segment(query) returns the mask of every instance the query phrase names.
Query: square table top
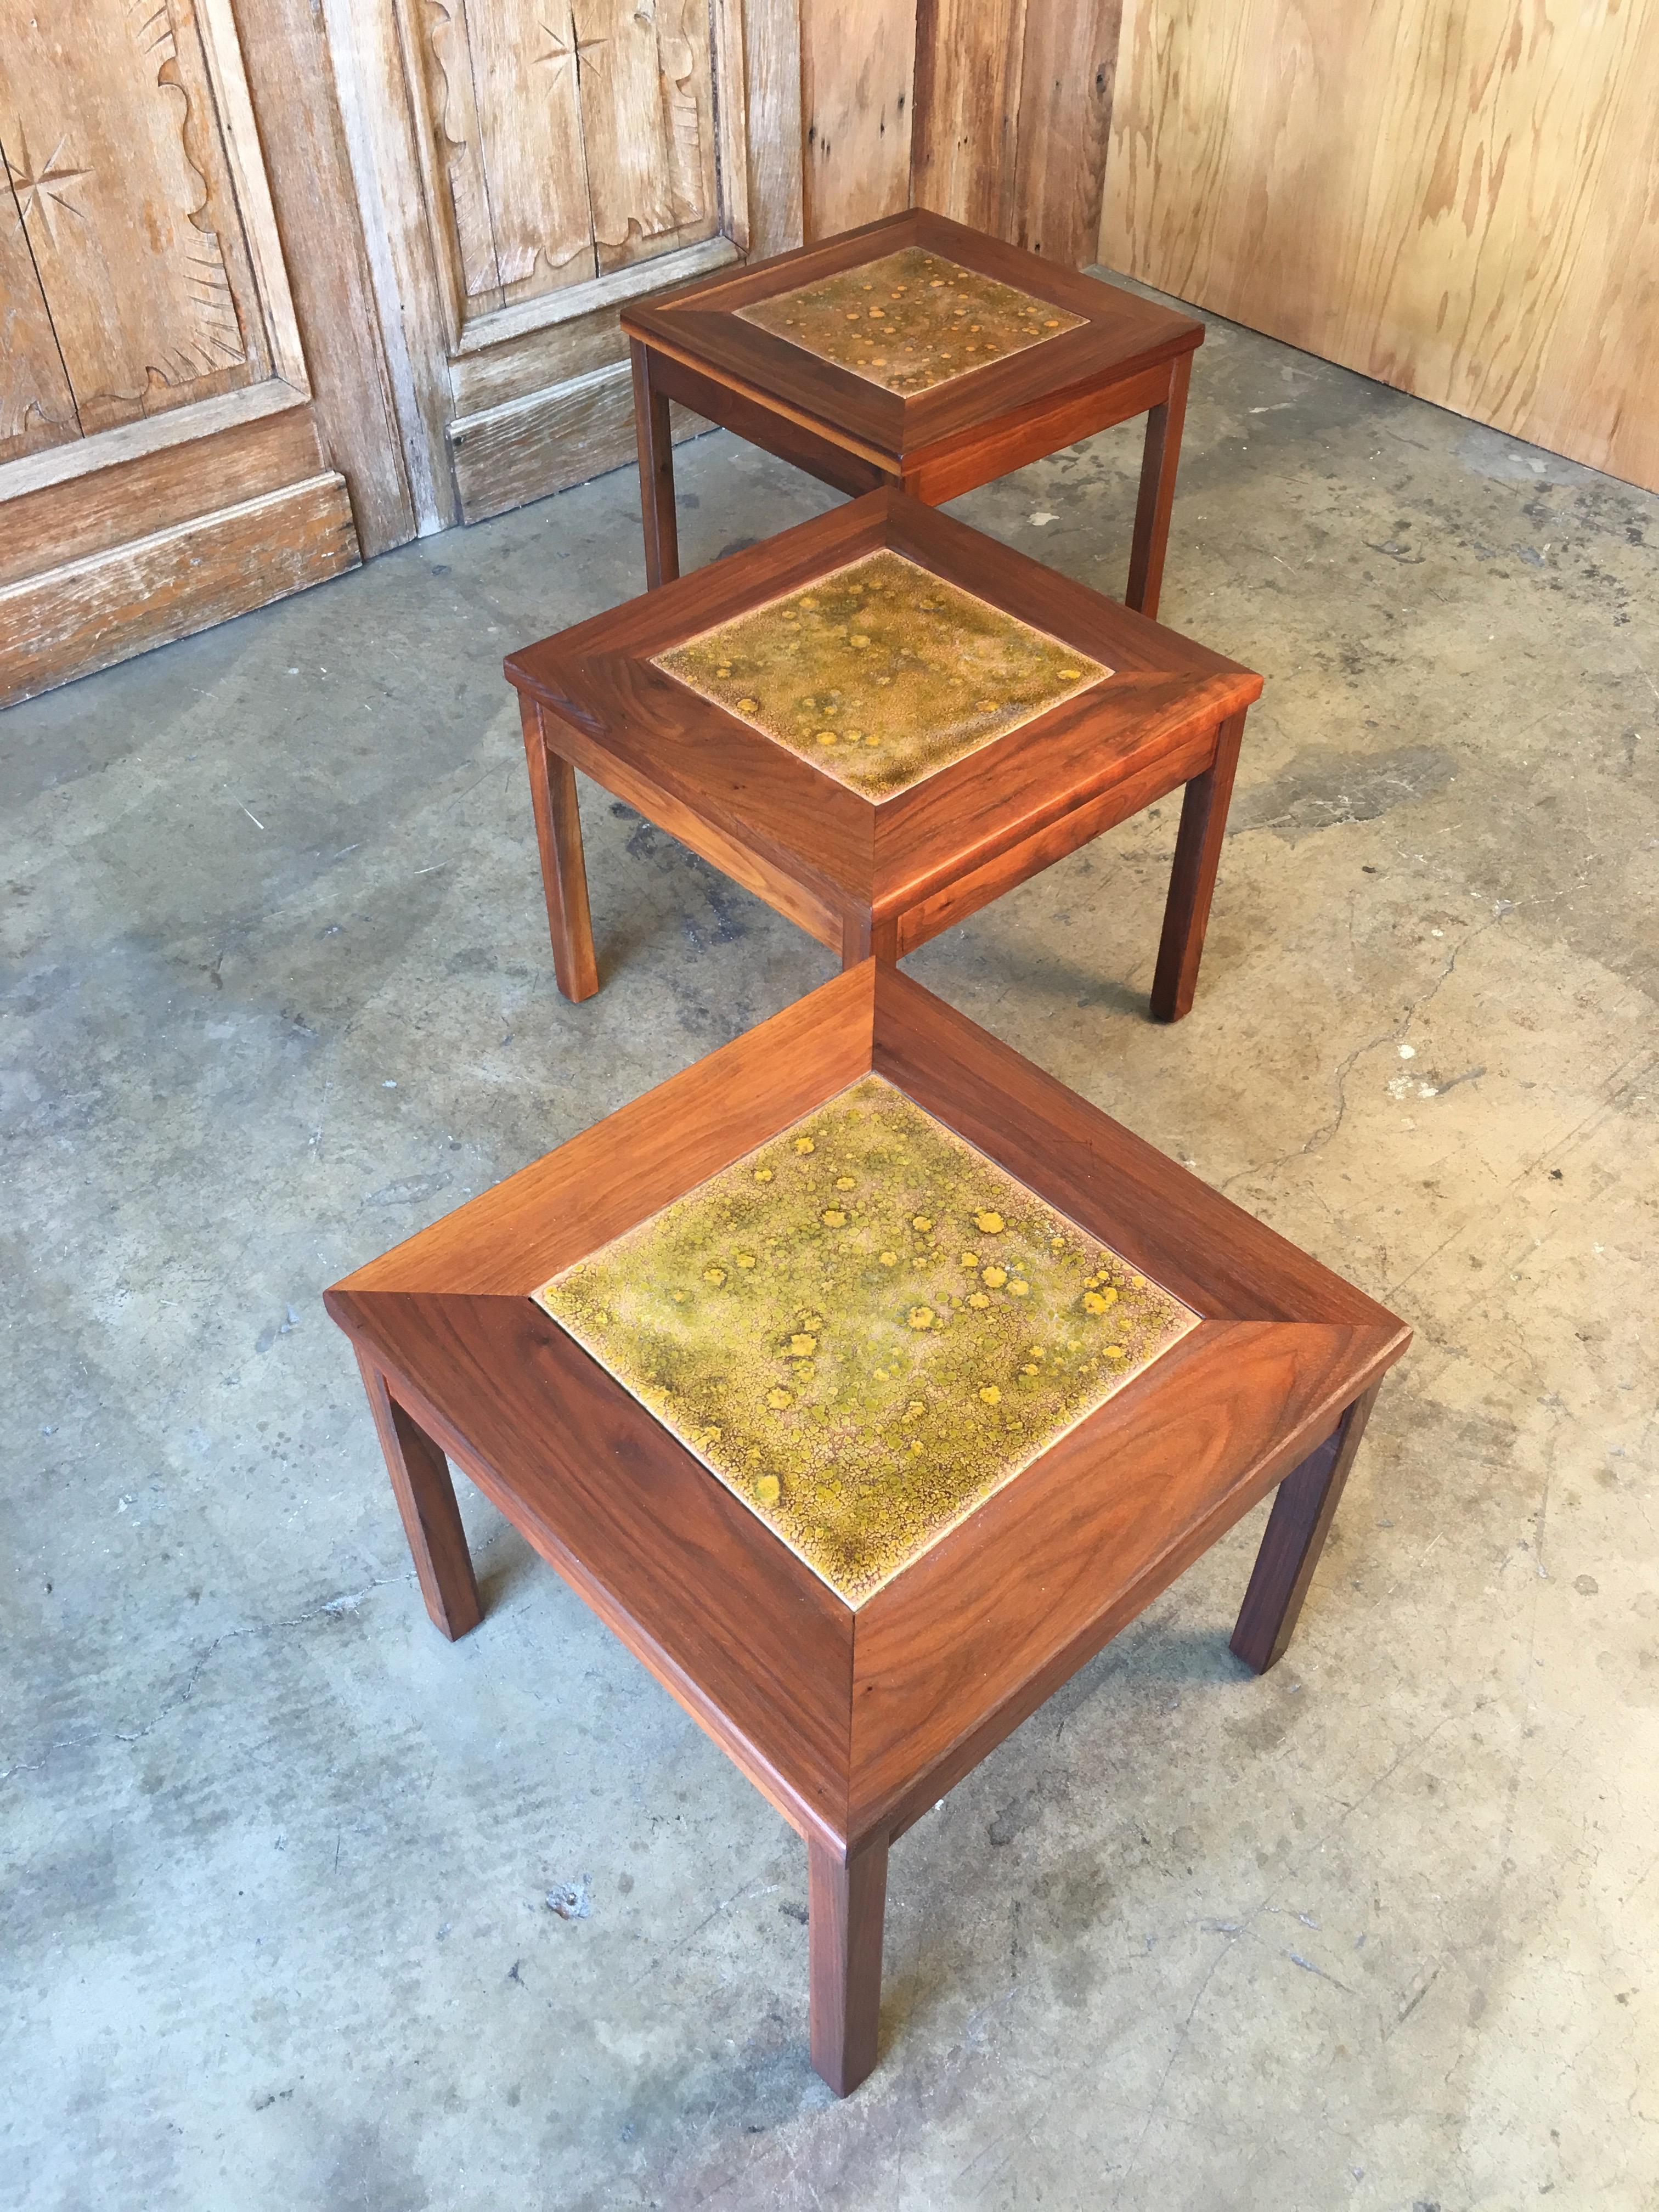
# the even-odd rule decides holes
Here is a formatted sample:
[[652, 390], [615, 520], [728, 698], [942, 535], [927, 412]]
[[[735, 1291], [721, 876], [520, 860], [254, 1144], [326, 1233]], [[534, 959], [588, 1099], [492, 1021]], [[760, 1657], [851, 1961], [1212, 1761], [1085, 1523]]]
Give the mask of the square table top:
[[836, 1842], [902, 1826], [1105, 1640], [1317, 1444], [1409, 1341], [1395, 1317], [890, 968], [865, 963], [334, 1285], [326, 1304], [419, 1423], [509, 1516], [802, 1830]]
[[876, 491], [507, 657], [507, 678], [565, 726], [551, 742], [631, 804], [641, 781], [839, 905], [919, 896], [1215, 728], [1259, 696], [1262, 681], [1250, 671], [896, 490]]
[[1128, 381], [1201, 343], [1204, 326], [1191, 318], [925, 210], [913, 209], [769, 260], [715, 272], [623, 307], [623, 331], [743, 394], [851, 441], [888, 465], [1066, 394]]
[[850, 1605], [860, 1603], [1196, 1324], [1198, 1316], [882, 1077], [871, 1073], [756, 1149], [539, 1287], [536, 1301]]

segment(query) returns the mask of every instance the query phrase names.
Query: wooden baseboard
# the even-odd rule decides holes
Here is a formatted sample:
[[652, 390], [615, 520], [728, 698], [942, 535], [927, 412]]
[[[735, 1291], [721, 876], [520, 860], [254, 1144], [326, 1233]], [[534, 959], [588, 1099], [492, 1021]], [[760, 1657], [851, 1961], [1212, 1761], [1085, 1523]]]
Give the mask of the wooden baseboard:
[[208, 627], [359, 565], [362, 557], [344, 477], [327, 471], [20, 580], [0, 591], [0, 705], [9, 704]]
[[[633, 462], [635, 449], [630, 366], [623, 360], [450, 422], [449, 435], [463, 520], [470, 524]], [[678, 407], [671, 411], [676, 442], [697, 434], [708, 427], [702, 418]]]

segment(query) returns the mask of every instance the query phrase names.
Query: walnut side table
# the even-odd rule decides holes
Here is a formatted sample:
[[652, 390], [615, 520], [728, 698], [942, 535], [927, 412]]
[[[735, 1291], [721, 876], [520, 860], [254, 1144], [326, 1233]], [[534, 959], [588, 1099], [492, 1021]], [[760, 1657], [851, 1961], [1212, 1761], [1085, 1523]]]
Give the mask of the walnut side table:
[[621, 324], [631, 343], [648, 587], [679, 574], [669, 410], [672, 400], [853, 495], [890, 484], [935, 505], [1143, 412], [1147, 422], [1126, 603], [1152, 617], [1158, 608], [1192, 356], [1205, 334], [1199, 322], [920, 208], [747, 267], [703, 277], [622, 309]]
[[455, 1461], [807, 1841], [811, 2062], [844, 2094], [875, 2063], [889, 1845], [1273, 1486], [1279, 1490], [1231, 1645], [1258, 1672], [1281, 1656], [1304, 1597], [1380, 1378], [1409, 1342], [1401, 1322], [896, 971], [872, 962], [841, 976], [331, 1289], [327, 1310], [353, 1340], [431, 1619], [451, 1638], [475, 1626], [481, 1609], [446, 1458]]
[[565, 996], [580, 1001], [598, 989], [574, 772], [579, 769], [855, 964], [867, 955], [895, 961], [999, 895], [1184, 784], [1184, 799], [1151, 1003], [1159, 1019], [1178, 1019], [1191, 1006], [1247, 706], [1261, 692], [1260, 677], [901, 493], [878, 491], [508, 657], [505, 672], [519, 690], [556, 975]]

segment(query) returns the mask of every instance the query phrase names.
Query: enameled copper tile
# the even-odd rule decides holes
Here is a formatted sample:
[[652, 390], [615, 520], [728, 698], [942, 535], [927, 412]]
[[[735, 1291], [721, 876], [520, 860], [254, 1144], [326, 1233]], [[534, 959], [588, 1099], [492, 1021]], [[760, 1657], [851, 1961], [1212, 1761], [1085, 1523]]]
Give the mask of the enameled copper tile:
[[937, 254], [910, 247], [735, 311], [743, 320], [901, 395], [920, 392], [1081, 325], [1085, 319]]
[[849, 1604], [858, 1604], [1198, 1323], [1198, 1317], [884, 1079], [872, 1074], [635, 1229], [556, 1277], [534, 1294], [543, 1307]]
[[1111, 674], [1111, 670], [892, 551], [881, 550], [656, 656], [654, 665], [871, 799], [880, 799], [905, 789]]

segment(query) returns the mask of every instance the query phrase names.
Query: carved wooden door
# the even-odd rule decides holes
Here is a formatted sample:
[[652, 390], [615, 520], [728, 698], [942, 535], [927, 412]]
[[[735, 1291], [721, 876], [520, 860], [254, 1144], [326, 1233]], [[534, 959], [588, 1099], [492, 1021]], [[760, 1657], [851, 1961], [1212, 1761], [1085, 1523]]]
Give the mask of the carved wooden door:
[[404, 357], [395, 360], [416, 495], [423, 525], [479, 518], [612, 467], [632, 454], [631, 403], [618, 304], [723, 264], [800, 241], [801, 155], [799, 0], [340, 0], [335, 37], [351, 40], [354, 146], [375, 244], [383, 307], [394, 299]]
[[[348, 164], [320, 151], [306, 104], [321, 50], [286, 49], [286, 1], [200, 0], [0, 0], [0, 701], [23, 696], [339, 571], [361, 557], [351, 496], [325, 434], [302, 343], [236, 25], [258, 28], [274, 89], [258, 119], [354, 225]], [[346, 412], [381, 410], [360, 485], [371, 547], [414, 532], [364, 268], [371, 340], [335, 367], [355, 390]], [[329, 319], [349, 313], [351, 290], [313, 285]]]

